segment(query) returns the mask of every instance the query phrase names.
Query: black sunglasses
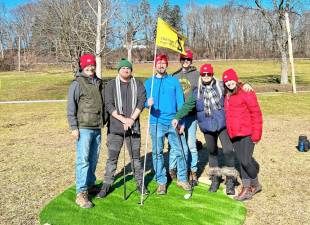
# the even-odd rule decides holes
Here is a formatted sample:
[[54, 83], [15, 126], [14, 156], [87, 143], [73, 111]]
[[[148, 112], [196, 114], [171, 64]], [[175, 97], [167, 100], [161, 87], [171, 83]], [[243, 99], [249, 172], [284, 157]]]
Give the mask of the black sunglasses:
[[212, 77], [214, 75], [211, 73], [203, 73], [199, 75], [202, 77], [208, 76]]
[[189, 58], [182, 58], [179, 60], [183, 61], [187, 61], [191, 62], [192, 60]]

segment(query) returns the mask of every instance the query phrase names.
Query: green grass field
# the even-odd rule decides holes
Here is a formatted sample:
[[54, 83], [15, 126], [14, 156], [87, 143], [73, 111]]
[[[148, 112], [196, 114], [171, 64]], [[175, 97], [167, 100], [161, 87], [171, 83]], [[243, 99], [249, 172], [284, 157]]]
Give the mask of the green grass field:
[[136, 225], [148, 224], [167, 225], [172, 225], [176, 224], [183, 225], [203, 224], [208, 225], [224, 225], [222, 224], [236, 225], [243, 224], [245, 218], [246, 210], [243, 203], [235, 201], [227, 196], [221, 191], [214, 193], [208, 193], [206, 185], [201, 184], [195, 188], [192, 197], [188, 200], [183, 199], [185, 192], [176, 186], [175, 182], [170, 185], [168, 189], [168, 194], [164, 196], [160, 196], [154, 193], [156, 186], [155, 182], [151, 182], [148, 186], [152, 192], [146, 199], [143, 206], [139, 205], [140, 200], [140, 196], [135, 190], [135, 183], [132, 179], [127, 182], [127, 193], [128, 197], [126, 201], [123, 198], [123, 179], [121, 178], [115, 182], [113, 192], [103, 199], [97, 199], [93, 198], [94, 208], [90, 209], [82, 209], [73, 203], [75, 200], [75, 188], [71, 187], [50, 202], [42, 211], [40, 215], [40, 220], [41, 224], [73, 225], [101, 225], [108, 224], [123, 225], [127, 224]]
[[[0, 72], [0, 101], [26, 100], [65, 99], [67, 94], [68, 87], [70, 83], [74, 78], [72, 73], [69, 69], [50, 67], [39, 67], [33, 71], [23, 72], [18, 72], [14, 71], [10, 72]], [[221, 75], [224, 70], [230, 67], [235, 68], [239, 75], [241, 80], [253, 84], [254, 88], [264, 86], [279, 86], [275, 81], [280, 79], [280, 64], [276, 61], [213, 61], [209, 62], [214, 66], [216, 77], [221, 79]], [[297, 85], [310, 85], [310, 60], [296, 60], [296, 75]], [[152, 70], [152, 63], [140, 64], [134, 65], [133, 70], [135, 76], [143, 80], [151, 76]], [[115, 76], [116, 72], [115, 70], [103, 70], [103, 78], [109, 79]], [[168, 70], [169, 73], [175, 72], [180, 65], [177, 63], [170, 63]], [[200, 61], [195, 64], [198, 67], [205, 62], [200, 62]]]
[[[74, 202], [75, 197], [74, 186], [75, 143], [71, 138], [66, 119], [66, 103], [8, 104], [0, 105], [0, 187], [0, 220], [0, 224], [43, 224], [47, 222], [51, 224], [80, 224], [91, 217], [92, 224], [101, 224], [107, 219], [112, 224], [123, 224], [115, 219], [124, 214], [125, 218], [139, 217], [141, 224], [154, 224], [158, 221], [162, 224], [194, 224], [214, 224], [216, 220], [220, 224], [243, 224], [247, 225], [284, 224], [309, 224], [309, 200], [310, 154], [296, 151], [297, 140], [300, 134], [310, 135], [310, 93], [261, 93], [257, 95], [263, 112], [264, 128], [262, 141], [255, 147], [254, 156], [261, 165], [260, 180], [264, 189], [250, 201], [240, 205], [220, 192], [212, 196], [206, 192], [207, 186], [201, 184], [196, 188], [192, 199], [188, 201], [183, 200], [184, 192], [171, 185], [167, 196], [160, 197], [155, 194], [150, 195], [142, 209], [138, 204], [139, 196], [135, 191], [126, 202], [122, 198], [123, 191], [122, 181], [118, 180], [114, 185], [116, 189], [106, 199], [100, 200], [94, 199], [95, 207], [90, 210], [79, 209]], [[73, 77], [69, 69], [48, 67], [26, 72], [0, 72], [0, 101], [50, 99], [65, 99], [69, 85]], [[230, 66], [237, 68], [242, 80], [251, 82], [255, 89], [261, 85], [281, 85], [274, 83], [273, 76], [279, 77], [280, 67], [276, 61], [212, 61], [217, 75]], [[296, 64], [297, 84], [310, 87], [310, 60], [298, 60]], [[97, 169], [97, 176], [100, 180], [104, 171], [107, 154], [106, 143], [106, 129], [104, 129], [100, 157]], [[151, 64], [134, 65], [134, 73], [141, 78], [150, 76]], [[147, 110], [143, 111], [141, 118], [142, 139], [141, 154], [145, 149]], [[200, 152], [201, 168], [201, 177], [207, 178], [207, 160], [203, 161], [207, 154], [205, 149]], [[128, 184], [128, 193], [134, 191], [134, 183], [131, 179]], [[232, 211], [232, 218], [226, 214], [232, 206], [240, 211]], [[170, 63], [169, 72], [175, 71], [177, 64]], [[115, 71], [105, 71], [104, 75], [112, 77]], [[149, 187], [151, 191], [155, 191], [155, 185], [152, 181]], [[204, 141], [201, 133], [197, 132], [199, 140]], [[197, 210], [199, 220], [193, 217]], [[122, 165], [118, 165], [118, 172], [122, 170]], [[179, 211], [183, 211], [185, 215], [178, 215]], [[168, 222], [160, 220], [167, 217]]]

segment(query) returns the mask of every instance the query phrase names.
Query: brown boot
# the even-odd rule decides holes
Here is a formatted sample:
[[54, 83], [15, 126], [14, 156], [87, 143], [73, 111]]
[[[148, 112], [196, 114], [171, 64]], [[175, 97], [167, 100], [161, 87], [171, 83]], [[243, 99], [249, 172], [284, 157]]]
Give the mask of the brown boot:
[[174, 180], [176, 180], [177, 177], [176, 172], [175, 170], [169, 170], [169, 173], [171, 181]]
[[78, 205], [82, 208], [92, 208], [93, 206], [92, 202], [90, 202], [88, 198], [88, 194], [87, 191], [82, 192], [78, 193], [76, 197], [76, 201], [75, 201], [77, 205]]
[[261, 184], [258, 183], [257, 185], [252, 185], [251, 187], [252, 195], [254, 195], [262, 191], [262, 188]]
[[196, 172], [191, 171], [190, 174], [189, 179], [190, 177], [190, 181], [192, 184], [192, 186], [197, 186], [198, 184], [198, 178]]
[[235, 200], [242, 201], [248, 200], [252, 199], [253, 194], [251, 190], [251, 187], [242, 187], [242, 189], [240, 193], [239, 192], [238, 196], [234, 197]]
[[177, 181], [177, 186], [181, 188], [186, 191], [190, 191], [191, 189], [191, 184], [190, 186], [189, 182], [185, 181], [186, 182]]
[[164, 183], [163, 185], [159, 184], [156, 192], [157, 192], [158, 195], [165, 195], [166, 193], [166, 186]]

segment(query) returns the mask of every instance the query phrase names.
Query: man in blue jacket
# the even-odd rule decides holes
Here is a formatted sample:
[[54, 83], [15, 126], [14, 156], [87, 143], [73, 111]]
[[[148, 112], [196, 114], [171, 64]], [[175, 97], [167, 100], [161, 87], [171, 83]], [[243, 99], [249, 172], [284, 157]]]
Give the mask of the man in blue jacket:
[[150, 125], [150, 131], [152, 142], [152, 153], [153, 165], [155, 172], [155, 179], [158, 184], [157, 193], [161, 195], [166, 194], [167, 175], [164, 165], [163, 149], [165, 136], [167, 135], [169, 143], [171, 147], [169, 154], [175, 154], [177, 161], [177, 179], [178, 177], [177, 185], [187, 191], [191, 189], [187, 179], [187, 170], [186, 161], [183, 157], [187, 158], [188, 149], [186, 143], [186, 141], [183, 135], [181, 136], [184, 154], [182, 152], [182, 148], [178, 140], [178, 135], [171, 123], [178, 109], [180, 109], [184, 102], [184, 97], [182, 88], [177, 78], [172, 77], [171, 75], [167, 75], [166, 71], [168, 66], [168, 59], [166, 55], [161, 54], [156, 57], [155, 62], [156, 74], [145, 82], [145, 86], [147, 94], [147, 101], [146, 106], [151, 107]]

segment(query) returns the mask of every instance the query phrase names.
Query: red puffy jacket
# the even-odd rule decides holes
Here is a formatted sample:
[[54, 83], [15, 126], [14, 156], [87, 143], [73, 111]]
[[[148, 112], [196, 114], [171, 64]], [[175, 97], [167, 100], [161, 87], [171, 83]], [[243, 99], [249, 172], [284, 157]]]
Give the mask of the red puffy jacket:
[[227, 131], [230, 137], [231, 138], [238, 137], [251, 136], [252, 142], [257, 142], [261, 139], [262, 133], [262, 113], [259, 106], [255, 92], [251, 91], [252, 92], [245, 92], [242, 88], [238, 88], [237, 93], [232, 95], [226, 95], [224, 104], [226, 116], [226, 121]]

